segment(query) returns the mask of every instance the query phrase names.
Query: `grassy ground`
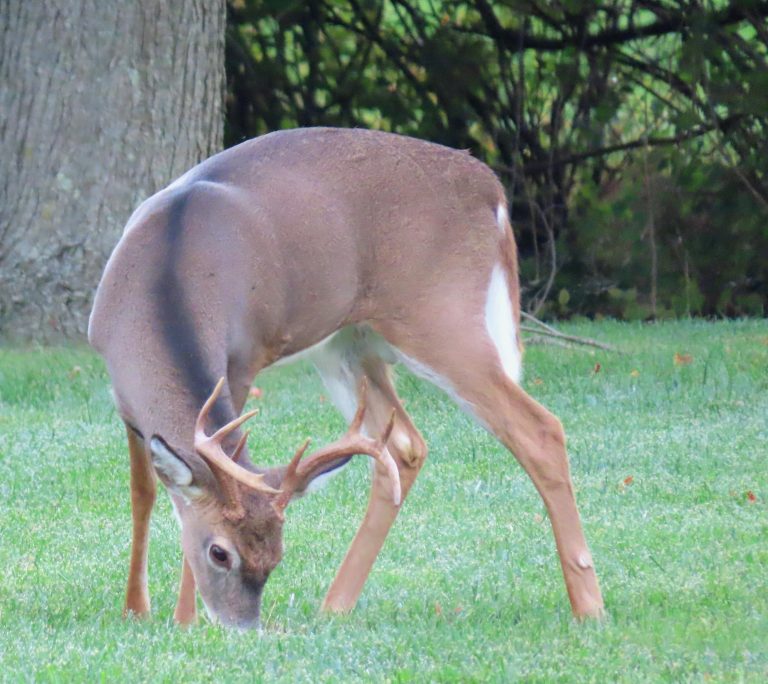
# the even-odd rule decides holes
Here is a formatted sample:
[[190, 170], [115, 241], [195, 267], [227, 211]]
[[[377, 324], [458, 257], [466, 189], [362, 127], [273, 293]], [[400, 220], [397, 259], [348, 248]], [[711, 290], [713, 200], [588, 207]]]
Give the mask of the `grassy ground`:
[[[766, 681], [768, 674], [768, 323], [756, 321], [729, 323], [682, 322], [648, 326], [609, 323], [569, 326], [567, 330], [612, 341], [628, 353], [617, 355], [536, 347], [527, 351], [526, 387], [563, 419], [568, 434], [573, 475], [586, 528], [610, 614], [603, 624], [574, 624], [542, 504], [514, 459], [438, 392], [400, 371], [399, 388], [431, 448], [430, 458], [389, 539], [354, 614], [339, 619], [317, 614], [317, 608], [364, 510], [367, 493], [367, 465], [360, 458], [322, 492], [291, 505], [286, 530], [286, 557], [266, 586], [264, 633], [231, 633], [206, 622], [185, 632], [171, 625], [180, 554], [177, 531], [166, 496], [161, 496], [153, 527], [149, 580], [155, 613], [151, 621], [122, 621], [120, 614], [128, 554], [129, 514], [127, 452], [100, 361], [87, 350], [0, 350], [0, 678], [9, 681], [205, 681], [209, 680], [356, 681]], [[344, 429], [311, 368], [296, 366], [259, 377], [264, 392], [250, 447], [268, 462], [289, 454], [305, 435], [323, 443]]]

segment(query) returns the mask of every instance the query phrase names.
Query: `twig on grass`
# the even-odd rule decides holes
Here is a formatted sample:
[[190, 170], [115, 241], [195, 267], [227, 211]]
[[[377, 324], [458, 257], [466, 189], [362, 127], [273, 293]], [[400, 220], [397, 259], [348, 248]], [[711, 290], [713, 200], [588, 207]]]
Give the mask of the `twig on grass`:
[[521, 330], [532, 334], [533, 336], [527, 340], [534, 343], [541, 342], [554, 344], [565, 347], [571, 347], [566, 343], [594, 347], [603, 350], [617, 353], [621, 353], [619, 349], [611, 345], [589, 338], [566, 334], [559, 331], [538, 319], [532, 315], [521, 311], [521, 317], [533, 323], [539, 327], [534, 327], [525, 325], [521, 325]]
[[[526, 345], [544, 344], [572, 350], [576, 350], [580, 348], [573, 343], [572, 343], [547, 336], [533, 334], [526, 337], [525, 340]], [[521, 330], [532, 333], [533, 329], [521, 325]], [[592, 354], [592, 350], [581, 350], [583, 351], [587, 351]]]

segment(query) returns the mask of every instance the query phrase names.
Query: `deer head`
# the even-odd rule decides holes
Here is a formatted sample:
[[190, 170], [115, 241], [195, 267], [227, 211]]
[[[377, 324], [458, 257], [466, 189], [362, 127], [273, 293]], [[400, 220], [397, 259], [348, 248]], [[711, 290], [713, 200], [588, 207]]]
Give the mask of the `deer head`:
[[381, 463], [388, 473], [395, 505], [400, 503], [400, 484], [397, 466], [385, 446], [394, 424], [394, 412], [379, 439], [370, 439], [361, 433], [365, 410], [365, 379], [360, 385], [357, 411], [347, 432], [341, 439], [304, 458], [309, 439], [299, 448], [287, 466], [259, 470], [241, 460], [248, 433], [242, 435], [230, 456], [225, 452], [224, 441], [257, 411], [245, 413], [209, 436], [206, 432], [209, 413], [224, 385], [223, 377], [200, 411], [195, 425], [194, 452], [184, 451], [168, 444], [158, 435], [151, 437], [150, 446], [155, 471], [172, 494], [182, 528], [182, 546], [209, 615], [225, 624], [245, 628], [258, 626], [262, 591], [267, 579], [282, 557], [282, 530], [285, 510], [291, 499], [304, 493], [312, 480], [330, 469], [342, 459], [358, 454], [368, 455]]

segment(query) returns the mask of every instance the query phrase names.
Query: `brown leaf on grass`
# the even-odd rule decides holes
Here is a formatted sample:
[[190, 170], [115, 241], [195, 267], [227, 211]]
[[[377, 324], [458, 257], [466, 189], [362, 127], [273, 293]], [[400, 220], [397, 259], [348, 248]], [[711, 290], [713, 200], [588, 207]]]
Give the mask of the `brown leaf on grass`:
[[633, 369], [630, 373], [630, 376], [634, 378], [635, 378], [639, 377], [640, 373], [637, 369]]
[[683, 353], [675, 352], [673, 359], [675, 365], [678, 366], [690, 365], [693, 361], [692, 355], [687, 353]]
[[596, 374], [600, 372], [601, 368], [601, 364], [598, 362], [596, 362], [593, 368], [593, 374]]
[[624, 486], [628, 486], [632, 484], [634, 480], [634, 478], [631, 474], [630, 476], [627, 476], [623, 481]]
[[439, 602], [435, 601], [434, 606], [434, 610], [436, 615], [438, 616], [442, 616], [443, 611], [441, 606]]
[[249, 397], [253, 398], [258, 399], [262, 398], [263, 393], [261, 389], [258, 387], [254, 386], [250, 388], [249, 393]]
[[755, 503], [757, 499], [756, 495], [755, 495], [751, 490], [746, 492], [746, 496], [747, 500], [751, 503]]
[[543, 384], [543, 380], [542, 379], [537, 377], [533, 380], [533, 384], [536, 385], [541, 385]]
[[454, 609], [454, 613], [457, 614], [461, 613], [463, 611], [463, 607], [461, 605], [457, 605]]

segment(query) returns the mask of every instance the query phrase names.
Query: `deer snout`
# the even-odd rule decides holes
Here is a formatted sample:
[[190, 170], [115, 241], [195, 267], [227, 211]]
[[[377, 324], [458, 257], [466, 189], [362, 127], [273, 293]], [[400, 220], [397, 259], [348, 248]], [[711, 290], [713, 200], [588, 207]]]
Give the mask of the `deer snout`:
[[224, 582], [217, 582], [208, 587], [199, 586], [202, 600], [207, 614], [211, 621], [226, 627], [242, 630], [260, 629], [260, 612], [263, 588], [266, 580], [261, 577], [255, 578], [235, 570], [229, 572]]

